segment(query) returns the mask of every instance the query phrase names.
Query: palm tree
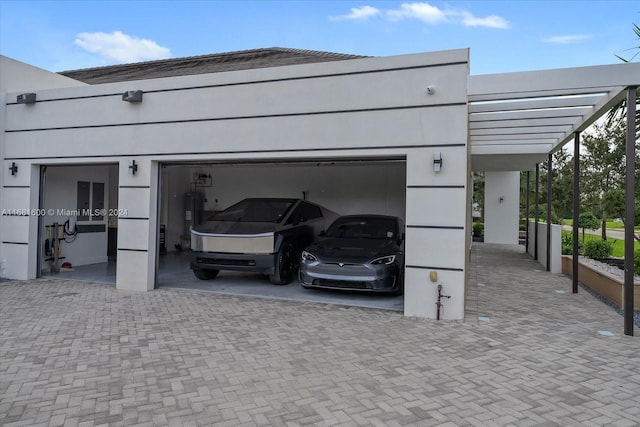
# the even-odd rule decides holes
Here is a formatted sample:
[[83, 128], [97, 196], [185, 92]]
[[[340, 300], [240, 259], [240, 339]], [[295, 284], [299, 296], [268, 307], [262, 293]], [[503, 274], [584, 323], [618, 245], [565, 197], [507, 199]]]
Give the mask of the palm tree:
[[[623, 118], [627, 110], [626, 99], [625, 99], [610, 110], [607, 116], [607, 127], [616, 121]], [[635, 47], [628, 49], [634, 51], [633, 55], [627, 59], [620, 56], [616, 55], [620, 60], [626, 63], [633, 62], [634, 59], [640, 55], [640, 45]], [[635, 125], [636, 133], [636, 140], [640, 135], [640, 109], [636, 109]], [[640, 42], [640, 26], [635, 23], [633, 31]], [[636, 104], [640, 103], [640, 87], [636, 93]]]

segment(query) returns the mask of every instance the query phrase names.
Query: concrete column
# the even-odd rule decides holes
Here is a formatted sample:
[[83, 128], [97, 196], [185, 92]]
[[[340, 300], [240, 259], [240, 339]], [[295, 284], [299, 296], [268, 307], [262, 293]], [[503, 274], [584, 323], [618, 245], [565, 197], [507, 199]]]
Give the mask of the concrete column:
[[[467, 194], [467, 147], [445, 149], [439, 148], [416, 150], [407, 155], [406, 230], [406, 242], [404, 312], [406, 316], [437, 319], [437, 305], [438, 285], [442, 285], [442, 293], [452, 297], [442, 301], [441, 319], [460, 320], [464, 318], [466, 262], [468, 252], [467, 241], [467, 215], [470, 215]], [[436, 172], [433, 167], [434, 151], [442, 152], [443, 166], [441, 172]]]
[[514, 171], [507, 172], [485, 172], [485, 205], [484, 214], [485, 218], [484, 241], [488, 243], [511, 244], [519, 244], [519, 208], [520, 172]]
[[[3, 268], [2, 277], [20, 280], [34, 279], [37, 275], [37, 258], [39, 253], [38, 230], [38, 220], [41, 213], [39, 209], [39, 166], [35, 166], [26, 161], [4, 161], [2, 165], [2, 172], [4, 176], [0, 199], [0, 207], [2, 214], [0, 225], [1, 249], [0, 267]], [[18, 168], [16, 173], [12, 175], [9, 168], [14, 162]]]
[[[146, 291], [154, 289], [156, 277], [157, 229], [158, 175], [158, 163], [144, 158], [128, 158], [119, 162], [119, 191], [118, 195], [120, 215], [118, 219], [118, 240], [116, 285], [118, 289], [142, 291]], [[132, 161], [136, 161], [137, 169], [134, 175], [132, 167]]]

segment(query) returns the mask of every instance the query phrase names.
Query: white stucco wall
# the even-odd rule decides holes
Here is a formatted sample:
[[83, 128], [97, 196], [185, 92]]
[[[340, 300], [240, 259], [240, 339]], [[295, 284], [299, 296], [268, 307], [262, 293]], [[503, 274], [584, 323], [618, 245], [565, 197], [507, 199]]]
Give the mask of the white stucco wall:
[[[550, 266], [549, 271], [552, 273], [562, 273], [562, 230], [560, 225], [552, 224], [551, 228], [550, 259]], [[538, 227], [537, 241], [538, 249], [538, 262], [547, 270], [547, 224], [539, 222]], [[536, 240], [535, 225], [535, 221], [529, 221], [529, 244], [526, 252], [533, 257], [535, 257], [535, 244]]]
[[[15, 96], [22, 92], [44, 89], [86, 86], [86, 84], [0, 55], [0, 105], [2, 109], [0, 113], [0, 164], [4, 165], [0, 176], [0, 197], [5, 197], [9, 200], [20, 192], [19, 186], [24, 185], [28, 186], [31, 180], [31, 170], [21, 169], [21, 178], [6, 173], [10, 164], [4, 161], [5, 117], [5, 104], [16, 102]], [[26, 254], [29, 250], [25, 248], [21, 248], [28, 235], [27, 231], [30, 226], [27, 219], [14, 216], [0, 215], [0, 277], [7, 277], [26, 278], [27, 263], [15, 260], [18, 253]], [[3, 241], [15, 247], [11, 253], [6, 253]], [[7, 92], [15, 92], [11, 97], [7, 96]], [[21, 260], [22, 256], [16, 258]]]
[[[24, 63], [2, 55], [0, 55], [0, 91], [5, 92], [32, 92], [45, 89], [87, 86], [85, 83]], [[8, 100], [15, 102], [15, 98]]]
[[[154, 288], [156, 259], [159, 168], [161, 162], [232, 162], [306, 160], [406, 158], [406, 264], [405, 315], [435, 318], [437, 284], [443, 284], [445, 293], [452, 296], [445, 310], [445, 319], [463, 319], [467, 246], [468, 185], [467, 104], [468, 50], [457, 50], [420, 54], [310, 64], [40, 91], [37, 104], [29, 106], [6, 103], [6, 115], [4, 172], [12, 160], [23, 170], [42, 164], [119, 163], [118, 207], [129, 215], [119, 219], [117, 286], [123, 289], [145, 290]], [[144, 101], [137, 105], [121, 101], [124, 90], [144, 90]], [[29, 199], [37, 190], [37, 178], [18, 191], [35, 208], [38, 200]], [[442, 172], [433, 172], [433, 153], [440, 152], [444, 161]], [[25, 243], [29, 249], [37, 242], [31, 231]], [[438, 283], [428, 281], [429, 271], [438, 271]], [[33, 277], [36, 269], [19, 267], [27, 272], [20, 277]], [[134, 159], [140, 168], [134, 176], [129, 168]], [[28, 262], [20, 255], [12, 255], [22, 267]], [[17, 253], [16, 245], [3, 245], [4, 249]], [[426, 90], [429, 85], [436, 90], [431, 96]]]
[[509, 171], [507, 172], [485, 172], [484, 231], [484, 241], [488, 243], [509, 244], [518, 244], [519, 238], [519, 206], [520, 172], [516, 171]]

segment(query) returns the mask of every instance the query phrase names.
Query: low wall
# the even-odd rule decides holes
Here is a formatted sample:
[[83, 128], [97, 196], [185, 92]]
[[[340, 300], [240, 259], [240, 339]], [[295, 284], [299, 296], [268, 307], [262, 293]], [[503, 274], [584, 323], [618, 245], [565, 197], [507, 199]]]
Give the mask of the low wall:
[[[552, 224], [551, 229], [551, 247], [550, 266], [549, 271], [552, 273], [559, 273], [562, 271], [561, 260], [561, 234], [562, 236], [561, 226], [556, 224]], [[546, 255], [547, 249], [547, 223], [538, 222], [538, 261], [546, 270], [547, 266], [547, 259]], [[534, 241], [535, 237], [535, 222], [531, 221], [529, 223], [529, 245], [526, 251], [533, 257], [535, 257], [535, 245]]]
[[[578, 275], [578, 281], [588, 287], [598, 294], [621, 308], [624, 307], [624, 284], [622, 280], [607, 273], [596, 269], [589, 265], [579, 262]], [[566, 274], [572, 275], [573, 271], [572, 256], [563, 255], [562, 258], [562, 272]], [[634, 310], [640, 310], [640, 283], [636, 282], [634, 285]]]

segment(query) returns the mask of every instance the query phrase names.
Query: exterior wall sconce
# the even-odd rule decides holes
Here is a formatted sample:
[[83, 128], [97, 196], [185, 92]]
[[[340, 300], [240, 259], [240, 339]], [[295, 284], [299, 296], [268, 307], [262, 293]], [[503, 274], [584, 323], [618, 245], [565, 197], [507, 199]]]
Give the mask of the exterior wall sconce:
[[18, 170], [18, 165], [14, 162], [12, 162], [11, 166], [9, 168], [10, 171], [12, 176], [15, 176], [17, 174]]
[[138, 170], [138, 165], [135, 160], [132, 160], [131, 164], [129, 167], [131, 170], [132, 175], [136, 175], [136, 174]]
[[500, 196], [499, 199], [499, 203], [503, 203], [504, 201], [504, 196]]
[[16, 101], [19, 104], [35, 104], [36, 102], [36, 93], [24, 93], [19, 95], [18, 94]]
[[128, 91], [124, 92], [122, 96], [122, 100], [127, 102], [134, 103], [141, 103], [143, 98], [143, 94], [142, 90], [138, 90], [136, 91]]
[[443, 164], [443, 161], [441, 152], [434, 152], [433, 167], [434, 172], [440, 172]]

